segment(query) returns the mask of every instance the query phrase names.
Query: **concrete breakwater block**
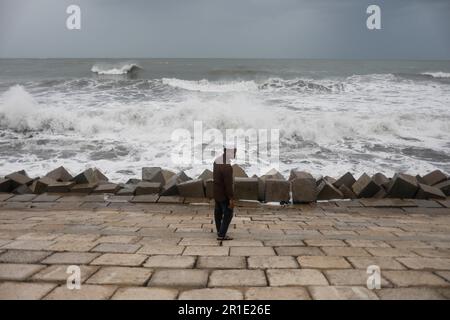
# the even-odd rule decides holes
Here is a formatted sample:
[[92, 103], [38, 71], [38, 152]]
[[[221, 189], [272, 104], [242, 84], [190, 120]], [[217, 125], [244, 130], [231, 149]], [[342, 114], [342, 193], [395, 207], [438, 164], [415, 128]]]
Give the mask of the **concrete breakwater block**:
[[90, 168], [79, 174], [72, 179], [76, 184], [87, 184], [85, 183], [95, 184], [95, 183], [99, 185], [108, 183], [108, 179], [101, 171], [96, 168]]
[[177, 184], [179, 184], [183, 182], [185, 182], [192, 179], [186, 175], [183, 171], [182, 171], [171, 177], [163, 187], [161, 194], [163, 196], [174, 196], [179, 194]]
[[118, 190], [119, 191], [121, 187], [117, 184], [111, 183], [107, 183], [109, 184], [102, 184], [95, 188], [93, 192], [95, 194], [111, 193], [115, 194]]
[[372, 197], [377, 193], [380, 191], [381, 187], [376, 183], [365, 173], [361, 175], [361, 176], [352, 186], [353, 191], [357, 197], [358, 198], [368, 198]]
[[291, 171], [289, 179], [291, 183], [292, 199], [293, 203], [303, 203], [312, 202], [317, 200], [317, 188], [316, 181], [312, 175], [306, 172], [298, 171]]
[[244, 169], [239, 166], [240, 165], [235, 164], [233, 166], [232, 164], [233, 174], [233, 178], [237, 178], [237, 177], [241, 178], [245, 178], [248, 177], [248, 176], [244, 170]]
[[45, 177], [47, 177], [54, 180], [58, 182], [67, 182], [72, 180], [73, 178], [73, 176], [62, 166], [61, 166], [47, 173]]
[[392, 179], [388, 189], [386, 197], [391, 198], [414, 198], [419, 187], [417, 181], [415, 177], [407, 174], [400, 173], [396, 173]]
[[32, 186], [26, 185], [20, 185], [20, 186], [15, 189], [14, 189], [12, 193], [20, 195], [33, 194], [33, 192], [30, 187]]
[[[263, 202], [266, 201], [277, 201], [284, 202], [289, 201], [289, 197], [288, 200], [278, 200], [272, 199], [272, 196], [269, 196], [271, 200], [266, 200], [266, 181], [269, 179], [277, 180], [286, 181], [286, 180], [282, 174], [275, 169], [271, 169], [265, 174], [260, 177], [253, 175], [252, 178], [257, 178], [258, 180], [258, 200]], [[286, 196], [281, 197], [284, 199], [285, 197]], [[288, 193], [289, 195], [289, 191], [288, 189]], [[280, 191], [283, 192], [285, 191]]]
[[160, 182], [156, 182], [140, 181], [135, 187], [134, 191], [135, 195], [142, 195], [155, 194], [159, 194], [161, 191], [162, 185]]
[[381, 186], [386, 189], [389, 187], [389, 184], [391, 180], [383, 174], [381, 173], [377, 173], [372, 176], [372, 181], [374, 181], [377, 185]]
[[258, 200], [258, 179], [256, 178], [236, 177], [234, 180], [234, 195], [236, 199], [249, 200]]
[[333, 184], [326, 180], [322, 180], [322, 181], [317, 188], [317, 200], [325, 200], [338, 199], [342, 199], [343, 195], [341, 191], [336, 188]]
[[338, 189], [342, 194], [344, 199], [356, 199], [357, 197], [351, 188], [350, 188], [346, 185], [342, 183]]
[[211, 170], [207, 169], [205, 169], [198, 177], [197, 179], [200, 179], [204, 181], [211, 179], [213, 179], [213, 172]]
[[124, 184], [129, 185], [136, 185], [143, 180], [139, 179], [132, 178], [130, 179]]
[[298, 178], [297, 174], [301, 174], [305, 173], [302, 171], [296, 170], [292, 170], [290, 171], [290, 175], [288, 179], [290, 181], [291, 181], [297, 178]]
[[283, 179], [275, 179], [269, 178], [264, 181], [265, 185], [265, 189], [264, 198], [266, 202], [281, 202], [285, 203], [289, 202], [290, 198], [290, 182]]
[[47, 191], [49, 185], [51, 185], [57, 183], [57, 181], [48, 177], [44, 176], [44, 177], [37, 179], [32, 183], [30, 187], [31, 191], [35, 194], [41, 194]]
[[166, 170], [159, 167], [144, 167], [142, 170], [142, 180], [144, 181], [161, 183], [161, 185], [165, 185], [174, 175], [175, 177], [175, 173], [169, 170]]
[[416, 199], [444, 199], [445, 201], [446, 197], [445, 194], [438, 188], [424, 184], [419, 183], [419, 187], [416, 195]]
[[72, 187], [75, 185], [75, 182], [71, 181], [69, 182], [56, 182], [48, 185], [47, 188], [46, 192], [51, 193], [63, 193], [70, 192]]
[[450, 196], [450, 180], [446, 180], [433, 186], [441, 190], [446, 196]]
[[438, 170], [435, 170], [422, 177], [424, 183], [430, 186], [433, 186], [437, 184], [447, 180], [448, 178], [442, 171]]
[[77, 184], [72, 187], [70, 192], [74, 193], [78, 193], [89, 194], [93, 192], [98, 185], [97, 183], [86, 183], [82, 184]]
[[133, 184], [124, 184], [121, 189], [116, 192], [116, 195], [123, 196], [130, 196], [135, 195], [135, 190], [136, 192], [137, 185]]
[[260, 178], [264, 180], [270, 179], [285, 180], [286, 180], [285, 178], [280, 172], [273, 168], [274, 169], [269, 170], [266, 174], [262, 175]]
[[178, 191], [180, 196], [182, 197], [197, 198], [203, 198], [205, 197], [205, 193], [204, 182], [202, 179], [194, 179], [196, 180], [191, 180], [177, 184]]
[[349, 172], [347, 172], [342, 176], [335, 182], [333, 184], [335, 187], [339, 189], [342, 185], [344, 185], [350, 189], [356, 181], [356, 180], [353, 175]]
[[11, 180], [12, 188], [15, 189], [22, 185], [31, 185], [33, 181], [26, 173], [26, 172], [22, 170], [22, 171], [15, 172], [5, 176], [5, 179]]
[[2, 192], [6, 193], [12, 191], [12, 185], [11, 180], [7, 179], [0, 179], [0, 192]]

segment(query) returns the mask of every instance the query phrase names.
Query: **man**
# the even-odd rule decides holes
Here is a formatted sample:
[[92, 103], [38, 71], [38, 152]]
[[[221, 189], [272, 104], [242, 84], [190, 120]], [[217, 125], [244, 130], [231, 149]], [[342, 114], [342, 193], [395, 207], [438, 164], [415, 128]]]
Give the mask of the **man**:
[[217, 233], [217, 240], [223, 241], [224, 240], [232, 240], [232, 238], [226, 235], [227, 231], [232, 219], [233, 215], [234, 202], [233, 199], [233, 170], [231, 164], [231, 159], [235, 159], [237, 149], [234, 147], [224, 147], [224, 151], [223, 154], [215, 159], [213, 167], [213, 193], [215, 201], [215, 221]]

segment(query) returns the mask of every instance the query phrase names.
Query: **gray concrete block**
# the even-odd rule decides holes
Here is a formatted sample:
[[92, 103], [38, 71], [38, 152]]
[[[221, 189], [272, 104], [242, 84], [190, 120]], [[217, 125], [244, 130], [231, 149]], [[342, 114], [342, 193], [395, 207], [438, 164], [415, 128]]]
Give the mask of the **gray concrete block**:
[[422, 177], [426, 185], [432, 186], [447, 180], [448, 178], [442, 171], [438, 170], [435, 170]]
[[161, 188], [162, 186], [160, 182], [154, 182], [142, 181], [137, 184], [135, 188], [134, 192], [136, 196], [141, 195], [155, 194], [159, 194], [161, 192]]
[[444, 193], [438, 188], [424, 184], [419, 184], [419, 187], [415, 197], [417, 199], [446, 199], [446, 197]]
[[407, 174], [398, 173], [394, 175], [387, 191], [387, 198], [414, 198], [419, 187], [417, 181], [415, 177]]
[[258, 200], [258, 179], [254, 178], [236, 177], [234, 180], [234, 195], [236, 199], [249, 200]]
[[350, 172], [347, 172], [342, 176], [334, 183], [332, 184], [338, 189], [343, 185], [347, 186], [350, 190], [356, 181], [356, 180]]
[[294, 178], [290, 181], [291, 183], [292, 197], [293, 203], [303, 203], [312, 202], [317, 200], [317, 189], [316, 180], [308, 173], [302, 172], [304, 173], [297, 172], [297, 174], [292, 175], [291, 171], [291, 177]]
[[184, 182], [178, 184], [177, 186], [179, 194], [182, 197], [197, 198], [204, 198], [205, 196], [204, 183], [202, 179], [197, 179], [195, 180], [191, 180]]
[[72, 180], [73, 178], [73, 176], [62, 166], [60, 167], [55, 169], [47, 173], [46, 176], [47, 177], [58, 182], [67, 182]]
[[373, 197], [379, 190], [380, 192], [381, 187], [376, 183], [365, 173], [363, 174], [362, 174], [360, 178], [353, 184], [352, 189], [355, 194], [358, 198], [368, 198]]
[[287, 203], [290, 199], [290, 182], [284, 179], [265, 179], [265, 196], [264, 198], [266, 202], [282, 202]]

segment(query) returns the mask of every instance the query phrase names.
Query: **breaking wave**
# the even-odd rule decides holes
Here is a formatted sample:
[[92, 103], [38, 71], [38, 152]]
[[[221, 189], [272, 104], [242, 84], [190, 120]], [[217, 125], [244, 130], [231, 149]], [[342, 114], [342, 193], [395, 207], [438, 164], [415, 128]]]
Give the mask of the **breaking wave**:
[[94, 65], [91, 69], [91, 71], [100, 75], [122, 75], [130, 73], [136, 71], [141, 68], [138, 65], [134, 63], [128, 63], [120, 66], [111, 66], [103, 64], [98, 65]]
[[450, 73], [442, 72], [425, 72], [421, 74], [424, 75], [430, 76], [434, 78], [450, 78]]

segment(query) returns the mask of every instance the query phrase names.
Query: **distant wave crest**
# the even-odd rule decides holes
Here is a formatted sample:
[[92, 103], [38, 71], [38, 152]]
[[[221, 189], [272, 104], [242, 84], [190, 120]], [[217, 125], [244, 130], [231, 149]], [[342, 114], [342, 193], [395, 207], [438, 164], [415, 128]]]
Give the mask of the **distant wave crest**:
[[434, 78], [450, 78], [450, 73], [442, 72], [425, 72], [421, 74], [424, 75], [430, 76]]
[[94, 65], [91, 69], [91, 71], [100, 75], [122, 75], [130, 73], [139, 69], [140, 69], [139, 65], [138, 65], [134, 63], [128, 63], [121, 65], [117, 66], [101, 65]]

